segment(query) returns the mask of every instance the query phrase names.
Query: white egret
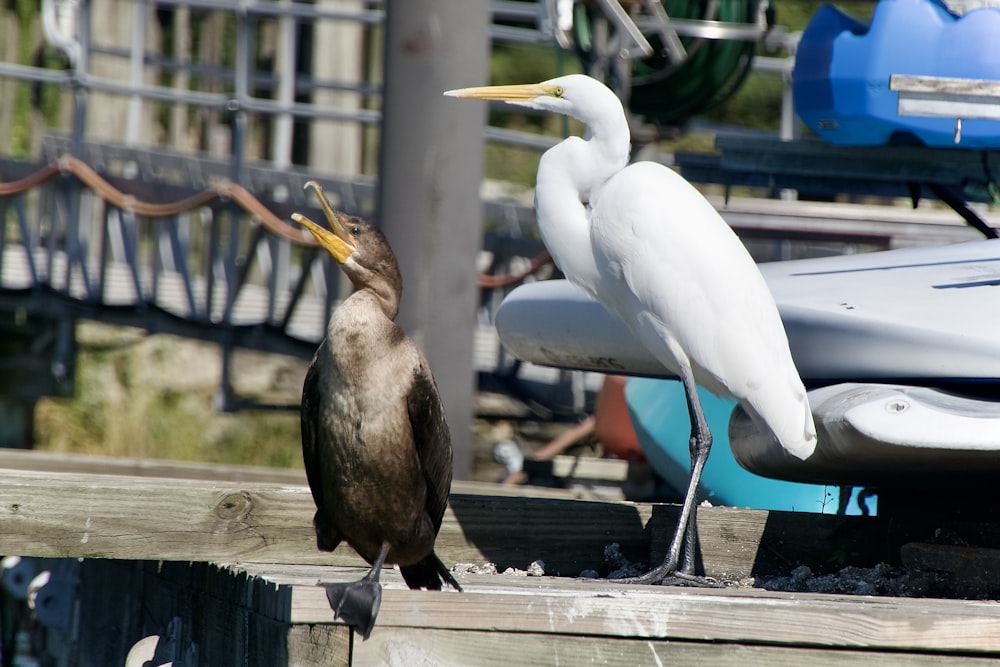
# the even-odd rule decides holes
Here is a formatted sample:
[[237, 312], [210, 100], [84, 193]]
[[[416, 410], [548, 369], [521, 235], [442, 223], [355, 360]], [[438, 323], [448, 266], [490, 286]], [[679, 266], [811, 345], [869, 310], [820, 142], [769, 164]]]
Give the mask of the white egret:
[[691, 477], [674, 537], [663, 564], [633, 582], [657, 584], [674, 573], [693, 579], [695, 499], [697, 486], [711, 447], [711, 435], [695, 388], [698, 383], [716, 394], [734, 397], [747, 412], [771, 431], [785, 449], [802, 460], [813, 453], [816, 443], [816, 433], [805, 390], [795, 367], [775, 302], [749, 253], [729, 226], [696, 189], [667, 166], [651, 162], [628, 163], [630, 133], [622, 103], [608, 87], [585, 75], [569, 75], [536, 84], [469, 88], [445, 92], [448, 96], [501, 101], [520, 106], [565, 114], [583, 122], [589, 130], [588, 138], [570, 137], [544, 153], [539, 162], [535, 198], [537, 220], [543, 241], [564, 275], [618, 316], [657, 359], [683, 382], [691, 421]]

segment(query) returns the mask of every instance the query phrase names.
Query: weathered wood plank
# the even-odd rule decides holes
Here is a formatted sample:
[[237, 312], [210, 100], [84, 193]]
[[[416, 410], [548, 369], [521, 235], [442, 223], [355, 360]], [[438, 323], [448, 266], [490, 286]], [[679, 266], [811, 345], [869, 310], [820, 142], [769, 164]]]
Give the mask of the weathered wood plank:
[[[150, 477], [92, 473], [106, 462], [69, 462], [88, 471], [43, 472], [5, 467], [5, 453], [0, 453], [0, 548], [7, 554], [134, 559], [147, 563], [83, 560], [81, 594], [97, 601], [83, 617], [81, 638], [111, 625], [122, 630], [89, 664], [120, 664], [113, 659], [130, 643], [181, 618], [182, 639], [215, 665], [419, 664], [420, 655], [432, 655], [438, 663], [482, 665], [534, 663], [635, 664], [684, 660], [692, 665], [763, 664], [947, 664], [959, 655], [976, 657], [969, 665], [1000, 657], [1000, 604], [988, 602], [780, 593], [747, 588], [712, 590], [634, 586], [591, 580], [458, 574], [466, 593], [409, 591], [395, 569], [383, 570], [384, 596], [378, 624], [370, 641], [361, 642], [333, 618], [319, 581], [357, 580], [367, 569], [348, 547], [327, 556], [316, 551], [311, 524], [313, 505], [307, 486], [290, 478], [244, 477], [237, 480], [185, 474], [186, 463], [175, 467], [137, 466]], [[599, 568], [605, 545], [617, 541], [631, 560], [659, 559], [674, 528], [675, 506], [454, 493], [438, 540], [438, 552], [447, 563], [491, 561], [523, 568], [534, 559], [546, 560], [547, 572], [574, 575], [582, 568]], [[888, 558], [887, 546], [932, 526], [925, 522], [704, 507], [699, 511], [700, 561], [712, 576], [739, 578], [753, 573], [787, 571], [801, 562], [818, 571], [859, 559], [874, 563]], [[214, 566], [204, 561], [239, 564]]]
[[[6, 553], [50, 557], [88, 557], [136, 559], [356, 564], [359, 558], [345, 545], [332, 554], [317, 552], [311, 521], [315, 506], [306, 485], [39, 472], [0, 469], [0, 540]], [[639, 564], [659, 561], [676, 520], [675, 506], [620, 502], [453, 494], [438, 537], [437, 552], [448, 563], [493, 561], [501, 570], [511, 566], [523, 568], [536, 559], [544, 560], [548, 574], [576, 575], [584, 569], [602, 570], [605, 546], [616, 541], [627, 558]], [[857, 518], [705, 507], [699, 512], [700, 560], [709, 575], [737, 579], [755, 573], [785, 572], [802, 562], [817, 570], [850, 562], [872, 565], [885, 555], [878, 522]]]
[[[7, 470], [0, 472], [0, 540], [6, 553], [35, 556], [218, 561], [251, 560], [270, 562], [357, 564], [359, 558], [344, 545], [331, 555], [317, 552], [311, 521], [315, 508], [307, 487], [264, 483], [242, 484], [200, 480], [148, 478]], [[501, 567], [526, 567], [533, 559], [544, 558], [553, 572], [574, 574], [585, 568], [600, 566], [606, 543], [619, 540], [632, 558], [646, 559], [649, 538], [644, 531], [650, 508], [632, 504], [551, 499], [511, 498], [459, 494], [453, 497], [438, 539], [438, 553], [448, 562], [495, 562]]]
[[[288, 656], [287, 667], [346, 667], [352, 664], [351, 655], [352, 638], [350, 629], [343, 625], [297, 625], [291, 627], [287, 636]], [[418, 663], [410, 662], [404, 664], [411, 665]]]
[[[114, 475], [243, 483], [271, 483], [294, 486], [306, 484], [305, 470], [229, 464], [217, 464], [159, 459], [112, 457], [21, 450], [3, 449], [0, 453], [0, 469], [39, 472]], [[572, 499], [578, 497], [572, 490], [457, 480], [452, 485], [453, 493], [508, 496], [541, 497]], [[589, 471], [597, 470], [592, 464], [584, 468]], [[569, 469], [570, 463], [562, 463], [565, 468]]]
[[[630, 586], [611, 582], [560, 578], [465, 575], [460, 577], [465, 593], [408, 591], [395, 574], [387, 574], [376, 635], [396, 636], [400, 628], [567, 635], [780, 645], [837, 649], [865, 649], [890, 651], [1000, 653], [1000, 604], [989, 602], [769, 592], [756, 589], [697, 589], [663, 586]], [[329, 623], [331, 613], [322, 588], [312, 585], [292, 584], [292, 623]], [[328, 568], [318, 575], [325, 581], [346, 581], [358, 578], [363, 570]]]
[[288, 552], [305, 556], [316, 554], [314, 538], [310, 534], [311, 500], [306, 487], [259, 483], [250, 485], [183, 479], [138, 478], [109, 475], [88, 475], [5, 470], [0, 475], [0, 541], [7, 553], [57, 557], [97, 557], [126, 559], [203, 560], [225, 558], [224, 553], [240, 558], [278, 558]]
[[304, 470], [242, 465], [218, 464], [160, 459], [115, 457], [5, 449], [0, 452], [0, 469], [28, 471], [43, 473], [61, 473], [119, 475], [137, 477], [152, 477], [239, 482], [259, 482], [292, 485], [305, 485], [306, 481]]
[[526, 664], [635, 664], [764, 665], [957, 664], [957, 656], [971, 666], [1000, 658], [1000, 603], [768, 592], [755, 589], [703, 589], [624, 585], [611, 582], [547, 577], [458, 575], [466, 592], [409, 591], [396, 570], [383, 571], [384, 594], [378, 623], [370, 640], [362, 642], [334, 619], [319, 582], [356, 580], [366, 568], [256, 564], [220, 566], [202, 563], [165, 563], [88, 560], [82, 563], [81, 665], [119, 664], [128, 647], [143, 636], [170, 632], [181, 652], [195, 649], [201, 663], [221, 667], [241, 665], [422, 665], [421, 657], [433, 657], [431, 664], [493, 665]]
[[[975, 667], [998, 664], [995, 658], [851, 650], [836, 650], [786, 646], [735, 645], [726, 643], [653, 640], [626, 638], [610, 641], [605, 637], [521, 633], [515, 636], [492, 632], [393, 628], [391, 632], [382, 633], [377, 626], [369, 640], [356, 643], [351, 664], [355, 667], [408, 667], [412, 665], [463, 665], [467, 667], [508, 667], [512, 665], [602, 665], [612, 667], [634, 667], [638, 665], [682, 665], [689, 667], [798, 667], [804, 665], [822, 665], [826, 667], [885, 667], [905, 664], [911, 667]], [[311, 626], [324, 629], [330, 626]]]
[[[170, 463], [165, 469], [146, 463], [24, 456], [0, 452], [0, 538], [5, 553], [51, 557], [94, 557], [136, 559], [358, 564], [358, 556], [344, 545], [331, 555], [317, 551], [311, 521], [315, 506], [299, 473], [277, 472], [278, 483], [258, 480], [270, 473], [258, 468], [252, 478], [246, 470], [221, 470], [222, 474], [246, 475], [246, 482], [212, 478], [219, 468]], [[578, 501], [565, 498], [498, 497], [505, 487], [479, 485], [474, 493], [453, 493], [436, 548], [446, 563], [493, 561], [501, 568], [523, 568], [536, 559], [544, 560], [549, 574], [575, 575], [584, 569], [602, 570], [604, 547], [616, 541], [627, 558], [641, 565], [660, 562], [675, 527], [676, 506], [612, 501]], [[848, 517], [703, 506], [699, 512], [699, 562], [709, 576], [738, 579], [755, 574], [787, 574], [795, 565], [806, 564], [817, 574], [851, 564], [864, 566], [897, 561], [899, 544], [931, 540], [936, 529], [951, 526], [969, 543], [993, 547], [999, 527], [981, 523], [971, 527], [935, 519], [932, 523], [917, 517], [887, 521], [866, 517]], [[151, 477], [43, 471], [5, 467], [31, 464], [155, 472]], [[195, 469], [192, 477], [179, 476]]]

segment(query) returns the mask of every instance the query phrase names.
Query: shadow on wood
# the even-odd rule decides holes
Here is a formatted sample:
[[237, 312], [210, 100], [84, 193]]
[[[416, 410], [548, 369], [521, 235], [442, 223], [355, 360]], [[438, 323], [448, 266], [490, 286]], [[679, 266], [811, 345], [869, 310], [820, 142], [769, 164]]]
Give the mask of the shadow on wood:
[[631, 561], [645, 563], [648, 558], [650, 535], [647, 525], [651, 506], [642, 506], [629, 503], [551, 499], [520, 499], [516, 512], [511, 512], [510, 498], [453, 494], [449, 503], [456, 522], [444, 522], [438, 541], [438, 553], [453, 552], [457, 541], [471, 546], [502, 571], [509, 567], [524, 569], [535, 560], [544, 560], [547, 575], [577, 576], [582, 570], [590, 569], [604, 573], [604, 546], [617, 542], [622, 553]]

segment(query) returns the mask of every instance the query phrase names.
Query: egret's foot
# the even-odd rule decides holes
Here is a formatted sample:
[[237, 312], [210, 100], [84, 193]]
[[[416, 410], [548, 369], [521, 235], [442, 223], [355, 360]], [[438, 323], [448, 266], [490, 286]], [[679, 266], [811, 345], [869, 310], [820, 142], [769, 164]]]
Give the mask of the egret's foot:
[[726, 582], [707, 576], [702, 576], [678, 572], [674, 572], [659, 582], [662, 585], [673, 585], [708, 588], [723, 588], [727, 586]]
[[381, 586], [377, 580], [366, 578], [356, 582], [329, 584], [323, 584], [330, 605], [336, 617], [355, 629], [365, 640], [369, 638], [376, 620], [381, 601]]
[[696, 575], [661, 566], [652, 570], [646, 574], [634, 577], [612, 580], [619, 583], [651, 585], [673, 585], [710, 588], [723, 588], [727, 584], [711, 577]]

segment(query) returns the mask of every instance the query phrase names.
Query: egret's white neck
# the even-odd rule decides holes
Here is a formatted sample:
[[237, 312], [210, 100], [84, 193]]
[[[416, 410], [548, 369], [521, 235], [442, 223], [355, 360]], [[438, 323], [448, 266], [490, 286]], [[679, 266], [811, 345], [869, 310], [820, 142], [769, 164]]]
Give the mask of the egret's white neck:
[[608, 172], [601, 181], [625, 167], [628, 163], [631, 144], [630, 132], [624, 111], [619, 114], [606, 114], [602, 118], [580, 119], [587, 125], [588, 131], [586, 140], [592, 152], [594, 161], [601, 163]]
[[578, 106], [570, 114], [587, 127], [586, 141], [592, 163], [600, 165], [607, 172], [600, 182], [626, 166], [629, 160], [631, 137], [626, 114], [620, 100], [610, 89], [600, 85], [598, 90], [592, 91], [596, 97], [590, 104]]
[[542, 239], [558, 268], [573, 282], [592, 293], [599, 277], [591, 246], [588, 199], [591, 190], [602, 183], [612, 174], [602, 168], [607, 162], [593, 159], [594, 144], [576, 137], [570, 137], [545, 153], [540, 159], [536, 181], [535, 210]]
[[[589, 114], [583, 113], [575, 117], [588, 126], [588, 138], [570, 137], [547, 151], [540, 159], [536, 182], [536, 213], [542, 239], [557, 265], [569, 279], [592, 294], [600, 277], [593, 255], [590, 236], [589, 200], [591, 193], [629, 163], [630, 135], [626, 117], [617, 98], [607, 89], [608, 101], [603, 107], [605, 113]], [[606, 113], [608, 106], [616, 106], [618, 113]]]

